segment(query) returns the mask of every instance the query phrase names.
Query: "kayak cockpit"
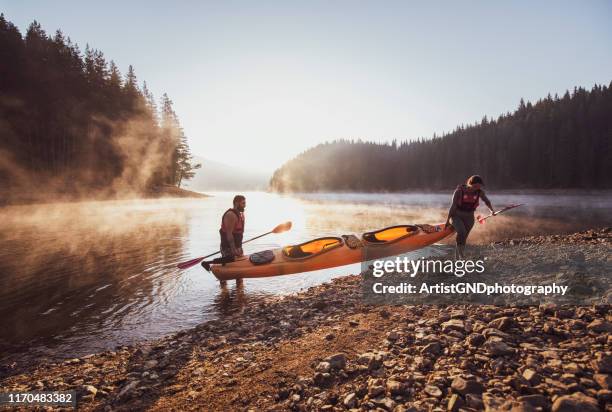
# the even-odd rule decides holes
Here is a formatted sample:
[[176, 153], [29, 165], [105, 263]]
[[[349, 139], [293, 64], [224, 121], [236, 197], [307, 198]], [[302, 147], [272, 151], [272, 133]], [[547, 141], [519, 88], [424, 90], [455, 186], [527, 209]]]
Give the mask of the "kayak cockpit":
[[419, 227], [412, 225], [398, 225], [385, 228], [380, 230], [364, 233], [361, 239], [370, 244], [386, 244], [394, 242], [409, 236], [411, 236], [419, 232]]
[[285, 257], [296, 259], [310, 257], [323, 253], [340, 246], [344, 244], [342, 238], [336, 237], [324, 237], [316, 239], [297, 245], [287, 246], [283, 248], [283, 253]]

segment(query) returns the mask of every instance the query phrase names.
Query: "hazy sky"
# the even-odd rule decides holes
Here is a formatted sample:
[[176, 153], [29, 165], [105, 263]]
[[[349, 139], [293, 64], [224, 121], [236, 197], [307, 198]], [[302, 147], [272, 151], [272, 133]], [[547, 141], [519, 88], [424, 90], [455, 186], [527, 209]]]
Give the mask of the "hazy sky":
[[532, 100], [576, 86], [590, 87], [595, 83], [609, 83], [612, 79], [612, 1], [514, 1], [510, 2], [482, 1], [415, 2], [405, 1], [144, 1], [54, 1], [0, 0], [0, 10], [23, 31], [36, 18], [50, 34], [60, 28], [84, 49], [85, 43], [103, 51], [108, 59], [114, 59], [124, 73], [131, 63], [141, 81], [145, 79], [157, 98], [165, 91], [171, 96], [195, 154], [269, 173], [294, 155], [318, 143], [335, 138], [360, 138], [374, 140], [411, 139], [451, 130], [457, 125], [515, 109], [521, 97]]

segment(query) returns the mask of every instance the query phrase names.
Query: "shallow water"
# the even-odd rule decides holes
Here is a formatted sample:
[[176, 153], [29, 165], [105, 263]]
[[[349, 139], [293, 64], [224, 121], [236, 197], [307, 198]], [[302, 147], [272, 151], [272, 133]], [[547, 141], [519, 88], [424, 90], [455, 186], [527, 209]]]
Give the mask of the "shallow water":
[[[335, 276], [360, 272], [357, 265], [283, 277], [246, 280], [244, 287], [237, 289], [233, 282], [222, 290], [215, 279], [198, 265], [182, 272], [176, 268], [176, 263], [217, 250], [219, 217], [231, 204], [232, 193], [213, 193], [210, 198], [95, 202], [7, 207], [0, 210], [0, 351], [1, 363], [40, 356], [73, 357], [168, 334], [239, 309], [250, 301], [266, 295], [293, 292], [328, 280]], [[244, 246], [246, 253], [304, 241], [315, 237], [359, 232], [404, 223], [437, 223], [445, 219], [449, 194], [321, 194], [283, 195], [255, 192], [247, 194], [247, 238], [269, 231], [279, 223], [291, 220], [294, 228], [289, 232], [265, 237]], [[609, 212], [612, 202], [612, 192], [538, 194], [497, 193], [489, 195], [496, 206], [520, 202], [528, 205], [491, 220], [474, 230], [471, 241], [484, 242], [515, 236], [580, 230], [596, 226], [612, 225]], [[435, 245], [420, 251], [416, 255], [434, 254], [450, 246]]]

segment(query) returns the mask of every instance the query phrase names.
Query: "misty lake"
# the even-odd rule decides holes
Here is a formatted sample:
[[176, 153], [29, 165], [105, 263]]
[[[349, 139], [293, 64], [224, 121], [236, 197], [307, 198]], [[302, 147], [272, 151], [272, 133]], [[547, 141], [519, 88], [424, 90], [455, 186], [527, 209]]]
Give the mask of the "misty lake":
[[[233, 281], [223, 290], [214, 277], [198, 265], [184, 271], [176, 270], [176, 264], [217, 250], [219, 242], [218, 228], [221, 215], [230, 206], [233, 193], [218, 192], [205, 199], [179, 199], [91, 202], [4, 207], [0, 212], [0, 363], [42, 357], [74, 357], [165, 335], [232, 312], [262, 296], [295, 292], [338, 276], [359, 272], [360, 266], [356, 265], [282, 277], [247, 280], [238, 289]], [[261, 192], [247, 193], [246, 239], [268, 231], [281, 222], [292, 220], [293, 230], [279, 235], [270, 235], [245, 245], [245, 253], [296, 243], [320, 236], [353, 233], [404, 223], [439, 223], [445, 219], [450, 194], [334, 194], [281, 195]], [[527, 204], [475, 228], [470, 241], [484, 242], [525, 235], [568, 232], [611, 225], [612, 192], [512, 193], [492, 193], [488, 194], [496, 208], [513, 203]], [[434, 254], [450, 247], [449, 241], [415, 252], [419, 255]]]

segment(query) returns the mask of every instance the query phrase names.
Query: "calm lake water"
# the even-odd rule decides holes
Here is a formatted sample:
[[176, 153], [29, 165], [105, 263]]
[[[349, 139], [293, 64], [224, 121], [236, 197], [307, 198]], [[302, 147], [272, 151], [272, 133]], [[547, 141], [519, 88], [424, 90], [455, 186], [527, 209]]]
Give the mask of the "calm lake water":
[[[168, 334], [226, 314], [262, 296], [294, 292], [326, 281], [336, 276], [360, 272], [357, 265], [282, 277], [246, 280], [240, 289], [232, 282], [222, 290], [213, 276], [198, 265], [182, 272], [175, 267], [177, 263], [218, 250], [218, 231], [220, 216], [231, 204], [232, 193], [213, 193], [210, 198], [95, 202], [5, 207], [0, 212], [0, 364], [40, 357], [74, 357]], [[256, 192], [247, 194], [246, 239], [268, 231], [281, 222], [292, 220], [294, 229], [281, 235], [270, 235], [244, 246], [246, 253], [304, 241], [315, 237], [353, 233], [404, 223], [438, 223], [445, 219], [450, 194], [323, 194], [283, 195]], [[601, 226], [612, 226], [612, 192], [561, 193], [489, 193], [496, 208], [513, 203], [527, 204], [475, 228], [471, 241], [484, 242], [515, 236], [567, 232]], [[435, 254], [451, 246], [435, 245], [416, 253], [420, 255]]]

